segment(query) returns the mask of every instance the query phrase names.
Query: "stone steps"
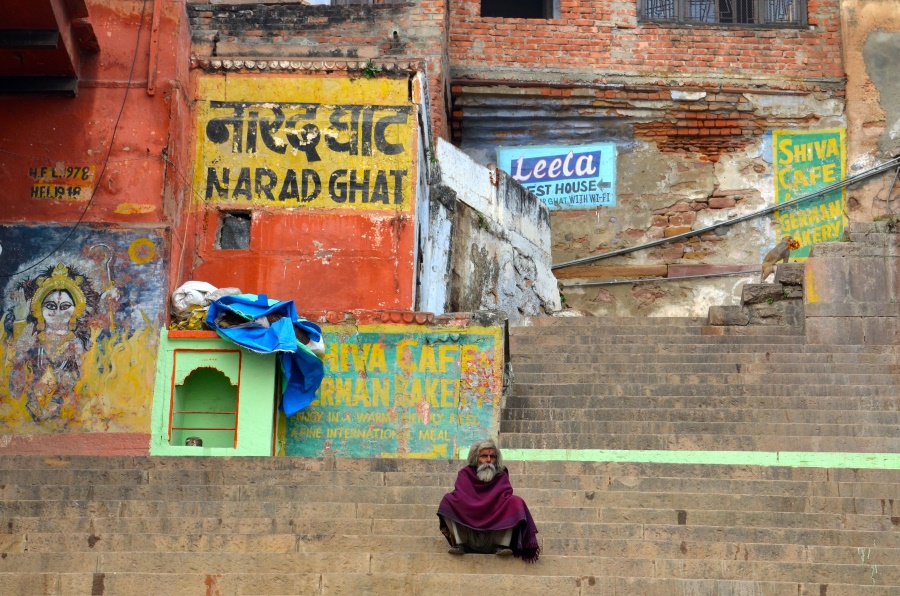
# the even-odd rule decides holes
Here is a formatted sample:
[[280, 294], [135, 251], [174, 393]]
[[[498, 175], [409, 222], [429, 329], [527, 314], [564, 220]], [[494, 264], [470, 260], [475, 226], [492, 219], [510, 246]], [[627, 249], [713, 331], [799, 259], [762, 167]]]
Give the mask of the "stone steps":
[[554, 384], [516, 383], [513, 396], [518, 398], [554, 396], [562, 401], [570, 397], [601, 396], [645, 396], [668, 397], [706, 395], [711, 400], [739, 396], [791, 397], [800, 394], [809, 396], [858, 398], [875, 397], [889, 397], [898, 393], [894, 385], [853, 385], [807, 384], [800, 386], [783, 384], [738, 382], [715, 384], [690, 384], [690, 375], [684, 375], [674, 382], [662, 383], [642, 382], [624, 383], [576, 383]]
[[462, 463], [455, 461], [373, 459], [76, 457], [15, 456], [0, 458], [0, 593], [27, 594], [440, 594], [475, 589], [538, 595], [552, 590], [580, 594], [744, 593], [789, 595], [822, 593], [882, 596], [900, 591], [900, 484], [900, 470], [804, 468], [726, 465], [550, 461], [507, 461], [516, 493], [525, 498], [538, 524], [543, 553], [537, 565], [482, 555], [450, 556], [437, 528], [436, 507]]
[[683, 449], [718, 450], [892, 452], [900, 451], [900, 403], [896, 399], [896, 388], [900, 381], [900, 355], [896, 346], [810, 345], [798, 329], [760, 326], [745, 328], [710, 328], [693, 319], [659, 319], [587, 318], [578, 322], [569, 321], [556, 327], [543, 320], [528, 321], [534, 325], [510, 329], [512, 383], [501, 413], [502, 442], [508, 447], [548, 449]]
[[[787, 437], [791, 436], [812, 437], [860, 437], [897, 439], [900, 443], [900, 427], [896, 424], [872, 424], [862, 419], [849, 423], [837, 423], [833, 424], [792, 422], [772, 423], [761, 422], [673, 421], [665, 419], [655, 420], [650, 419], [637, 421], [616, 419], [607, 421], [537, 420], [502, 420], [501, 433], [541, 434], [575, 434], [600, 436], [613, 433], [673, 435], [677, 436], [704, 435], [721, 435], [764, 437], [774, 436]], [[602, 439], [598, 444], [603, 445]], [[895, 421], [900, 422], [900, 417]]]
[[[786, 563], [803, 563], [813, 560], [821, 564], [855, 565], [861, 562], [860, 548], [864, 548], [866, 559], [879, 566], [900, 561], [900, 548], [883, 546], [869, 547], [866, 541], [878, 537], [879, 533], [866, 532], [831, 534], [827, 538], [836, 542], [845, 542], [845, 546], [811, 547], [799, 544], [752, 542], [761, 533], [780, 540], [823, 539], [821, 535], [796, 531], [782, 535], [769, 532], [767, 528], [737, 533], [728, 541], [704, 540], [693, 538], [724, 532], [725, 526], [695, 526], [688, 530], [681, 526], [647, 525], [643, 530], [648, 535], [631, 538], [605, 537], [606, 529], [595, 531], [601, 536], [581, 537], [585, 534], [566, 526], [557, 531], [551, 526], [541, 532], [542, 556], [617, 557], [640, 559], [733, 560], [736, 556], [746, 561], [772, 561]], [[307, 553], [327, 554], [351, 551], [446, 555], [446, 547], [433, 539], [433, 524], [424, 535], [270, 535], [216, 535], [210, 536], [174, 534], [107, 534], [93, 542], [92, 552], [103, 555], [117, 555], [129, 553], [185, 552], [199, 555], [207, 553], [247, 554], [260, 553], [293, 555]], [[85, 537], [54, 534], [28, 535], [29, 555], [79, 553], [85, 549]], [[658, 540], [647, 536], [663, 536]]]
[[851, 401], [840, 395], [821, 396], [797, 395], [793, 396], [776, 396], [761, 394], [723, 396], [717, 394], [713, 397], [706, 395], [639, 395], [620, 392], [616, 395], [605, 394], [558, 397], [537, 395], [533, 396], [508, 396], [505, 409], [570, 410], [572, 419], [578, 414], [574, 410], [617, 408], [653, 409], [730, 409], [743, 414], [746, 408], [763, 409], [804, 410], [808, 409], [866, 413], [877, 412], [895, 413], [900, 410], [897, 399], [891, 395], [858, 397]]
[[669, 596], [676, 594], [752, 594], [756, 596], [821, 596], [823, 585], [827, 586], [827, 596], [897, 596], [894, 587], [873, 585], [802, 583], [791, 581], [763, 581], [601, 576], [599, 572], [581, 576], [495, 575], [456, 573], [423, 573], [412, 576], [401, 573], [335, 573], [309, 574], [288, 572], [243, 574], [224, 573], [213, 576], [200, 573], [58, 573], [0, 574], [0, 581], [14, 594], [90, 594], [94, 593], [127, 594], [151, 593], [194, 594], [208, 593], [271, 596], [275, 594], [380, 594], [402, 596], [415, 596], [423, 594], [455, 594], [470, 591], [506, 594], [558, 594]]
[[516, 341], [510, 346], [514, 353], [525, 348], [512, 346], [526, 343], [532, 346], [539, 346], [547, 348], [558, 346], [575, 349], [595, 346], [622, 346], [627, 348], [671, 346], [700, 347], [717, 347], [725, 345], [736, 346], [759, 346], [764, 345], [779, 346], [786, 350], [788, 346], [797, 346], [805, 344], [805, 337], [797, 335], [736, 336], [707, 336], [684, 334], [657, 335], [645, 334], [622, 335], [611, 332], [607, 334], [574, 335], [550, 334], [533, 337], [515, 335]]
[[892, 382], [900, 381], [900, 372], [894, 363], [876, 364], [863, 364], [855, 363], [841, 364], [825, 362], [780, 362], [776, 363], [764, 362], [675, 362], [658, 362], [654, 358], [652, 362], [643, 362], [639, 360], [628, 362], [575, 362], [519, 363], [515, 369], [516, 380], [535, 382], [542, 380], [538, 375], [573, 375], [634, 373], [639, 374], [671, 374], [676, 371], [680, 374], [706, 374], [725, 375], [730, 374], [759, 375], [798, 375], [802, 379], [804, 375], [831, 375], [839, 382], [853, 382], [852, 378], [848, 379], [847, 375], [865, 376], [874, 375], [884, 375]]
[[[900, 567], [895, 561], [847, 564], [743, 559], [743, 550], [738, 560], [709, 560], [684, 557], [670, 558], [586, 555], [542, 555], [543, 565], [525, 566], [517, 559], [490, 558], [491, 564], [486, 566], [482, 556], [449, 557], [445, 552], [388, 552], [340, 551], [335, 552], [253, 553], [161, 552], [101, 553], [11, 553], [0, 561], [0, 574], [15, 572], [88, 573], [103, 569], [105, 574], [117, 573], [119, 569], [132, 573], [163, 573], [174, 570], [212, 575], [229, 574], [283, 573], [322, 574], [340, 570], [344, 573], [399, 573], [414, 575], [426, 570], [439, 573], [467, 573], [489, 575], [581, 576], [591, 574], [645, 577], [742, 580], [765, 581], [781, 577], [796, 582], [837, 582], [900, 587]], [[661, 536], [681, 542], [688, 532], [660, 532]]]
[[644, 421], [663, 421], [675, 423], [683, 422], [762, 423], [821, 424], [825, 425], [844, 424], [864, 424], [900, 426], [900, 412], [855, 410], [777, 408], [769, 409], [749, 408], [737, 410], [732, 408], [705, 407], [681, 408], [594, 407], [590, 409], [554, 408], [504, 408], [502, 420], [504, 425], [518, 421], [575, 422]]
[[790, 351], [777, 353], [767, 352], [719, 352], [703, 354], [691, 353], [654, 353], [650, 362], [641, 362], [643, 355], [623, 353], [597, 354], [589, 353], [571, 354], [555, 352], [542, 354], [533, 352], [517, 354], [515, 369], [525, 371], [546, 365], [551, 366], [619, 365], [633, 363], [638, 365], [647, 364], [739, 364], [750, 366], [759, 364], [786, 365], [796, 364], [850, 366], [857, 365], [870, 366], [897, 367], [898, 357], [892, 353], [818, 353]]
[[802, 368], [795, 373], [757, 372], [730, 372], [726, 373], [673, 371], [667, 372], [644, 372], [637, 369], [631, 371], [577, 372], [556, 372], [516, 373], [516, 382], [525, 385], [586, 385], [609, 384], [621, 381], [623, 373], [627, 373], [628, 381], [633, 384], [654, 385], [675, 384], [708, 385], [731, 385], [736, 384], [761, 385], [766, 384], [777, 385], [792, 384], [805, 387], [812, 385], [849, 386], [874, 386], [885, 385], [893, 387], [900, 383], [900, 375], [892, 374], [859, 374], [806, 372]]
[[819, 436], [767, 436], [737, 435], [725, 436], [710, 434], [681, 435], [675, 434], [666, 435], [652, 434], [611, 435], [600, 439], [595, 434], [504, 433], [504, 444], [508, 447], [520, 449], [597, 449], [620, 450], [748, 451], [777, 452], [783, 451], [796, 452], [900, 453], [900, 438], [839, 437]]

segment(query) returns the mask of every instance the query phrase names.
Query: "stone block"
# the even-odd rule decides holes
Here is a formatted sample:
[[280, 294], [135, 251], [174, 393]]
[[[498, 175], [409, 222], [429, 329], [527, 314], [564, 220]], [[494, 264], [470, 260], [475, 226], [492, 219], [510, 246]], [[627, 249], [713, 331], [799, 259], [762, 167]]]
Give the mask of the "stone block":
[[864, 326], [865, 345], [882, 345], [893, 346], [898, 345], [900, 338], [898, 323], [898, 319], [893, 317], [869, 317], [862, 319]]
[[718, 326], [743, 326], [749, 324], [749, 317], [740, 306], [710, 306], [708, 316], [708, 324]]
[[734, 207], [736, 205], [736, 201], [730, 197], [711, 197], [708, 203], [710, 209], [722, 209]]
[[865, 345], [865, 323], [860, 319], [841, 318], [831, 317], [818, 317], [806, 320], [806, 330], [807, 340], [812, 344], [826, 345], [830, 344], [837, 345]]
[[863, 245], [846, 242], [832, 242], [830, 243], [822, 243], [814, 244], [810, 250], [809, 258], [844, 258], [858, 256], [863, 253], [865, 247]]
[[671, 226], [666, 228], [664, 232], [664, 237], [668, 238], [671, 237], [676, 236], [690, 232], [692, 229], [692, 227], [688, 225], [683, 225], [679, 226]]
[[0, 552], [5, 553], [10, 553], [25, 552], [25, 536], [20, 534], [0, 534]]
[[742, 288], [742, 297], [741, 301], [743, 306], [766, 303], [770, 304], [785, 299], [785, 293], [781, 284], [771, 284], [765, 283], [763, 284], [745, 284]]
[[777, 264], [776, 271], [774, 280], [776, 284], [796, 286], [802, 286], [804, 281], [805, 269], [803, 263], [789, 263], [785, 264]]
[[764, 325], [780, 325], [784, 324], [781, 311], [776, 307], [776, 303], [760, 302], [745, 305], [744, 308], [748, 315], [749, 319], [749, 324], [753, 326]]
[[850, 294], [849, 270], [851, 258], [816, 258], [810, 257], [805, 263], [806, 270], [805, 283], [805, 300], [809, 303], [846, 303]]
[[894, 265], [893, 261], [877, 258], [854, 258], [849, 260], [848, 276], [849, 290], [848, 301], [859, 302], [896, 302], [896, 297], [894, 285]]
[[866, 234], [878, 232], [883, 233], [887, 231], [887, 225], [878, 225], [887, 222], [871, 222], [849, 221], [846, 229], [848, 233], [857, 234]]
[[789, 300], [777, 304], [781, 310], [782, 308], [783, 318], [786, 324], [793, 327], [802, 327], [805, 322], [805, 312], [802, 300]]

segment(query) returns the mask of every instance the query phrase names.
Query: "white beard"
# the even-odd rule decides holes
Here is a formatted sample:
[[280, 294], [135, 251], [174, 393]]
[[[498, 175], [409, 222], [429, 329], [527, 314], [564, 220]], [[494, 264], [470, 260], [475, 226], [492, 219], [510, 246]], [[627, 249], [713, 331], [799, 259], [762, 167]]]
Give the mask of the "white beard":
[[477, 476], [480, 481], [487, 483], [492, 481], [496, 475], [498, 470], [494, 464], [486, 463], [478, 466], [477, 471]]

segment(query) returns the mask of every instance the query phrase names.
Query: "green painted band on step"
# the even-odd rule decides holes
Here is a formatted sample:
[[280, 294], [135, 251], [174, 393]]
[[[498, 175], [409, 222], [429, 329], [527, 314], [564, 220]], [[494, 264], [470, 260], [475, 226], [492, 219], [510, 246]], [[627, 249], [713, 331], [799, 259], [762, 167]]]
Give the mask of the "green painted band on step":
[[[546, 449], [510, 449], [503, 449], [503, 458], [508, 461], [574, 461], [597, 462], [646, 463], [736, 465], [833, 468], [884, 469], [900, 469], [900, 454], [892, 453], [791, 452], [714, 451], [636, 450]], [[469, 450], [460, 449], [459, 459], [466, 459]]]

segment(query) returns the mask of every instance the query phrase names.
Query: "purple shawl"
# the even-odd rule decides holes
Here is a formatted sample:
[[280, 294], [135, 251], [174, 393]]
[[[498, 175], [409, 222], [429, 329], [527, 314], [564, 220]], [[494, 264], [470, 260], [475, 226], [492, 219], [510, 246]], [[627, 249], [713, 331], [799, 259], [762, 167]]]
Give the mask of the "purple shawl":
[[474, 469], [469, 465], [459, 471], [454, 490], [444, 496], [440, 504], [437, 514], [473, 529], [483, 531], [514, 529], [511, 545], [514, 555], [528, 562], [537, 562], [540, 550], [536, 535], [538, 531], [535, 523], [524, 501], [519, 497], [514, 495], [507, 470], [500, 471], [491, 482], [485, 483], [479, 480]]

